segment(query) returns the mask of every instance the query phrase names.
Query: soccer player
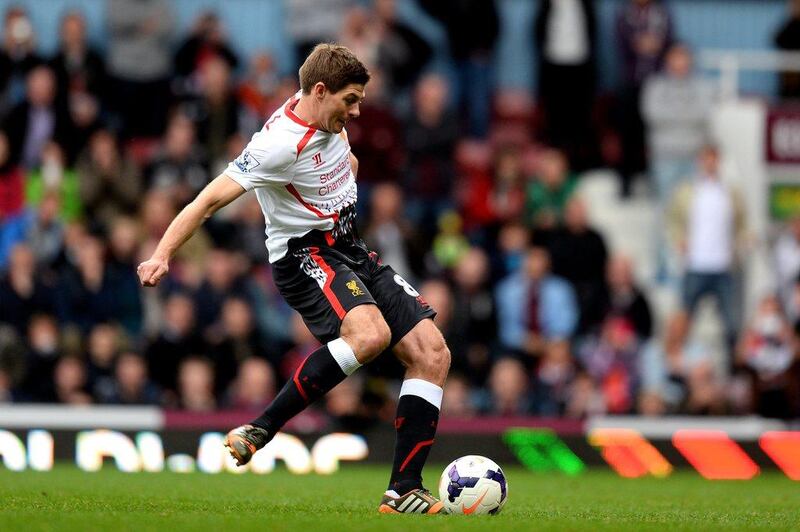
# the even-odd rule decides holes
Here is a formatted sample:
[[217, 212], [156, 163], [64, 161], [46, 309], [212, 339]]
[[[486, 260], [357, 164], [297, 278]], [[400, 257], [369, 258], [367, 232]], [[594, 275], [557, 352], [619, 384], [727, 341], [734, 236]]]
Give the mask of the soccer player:
[[247, 191], [254, 190], [265, 215], [268, 253], [277, 287], [290, 305], [299, 312], [322, 346], [305, 360], [260, 417], [227, 433], [225, 445], [239, 466], [248, 463], [256, 451], [265, 446], [288, 421], [360, 367], [388, 349], [406, 366], [395, 422], [397, 437], [390, 482], [378, 508], [381, 513], [441, 513], [443, 504], [422, 487], [421, 472], [434, 439], [450, 355], [439, 329], [433, 324], [434, 313], [416, 290], [364, 244], [355, 232], [355, 214], [357, 161], [350, 150], [344, 125], [357, 116], [370, 77], [366, 68], [346, 47], [323, 43], [314, 48], [299, 70], [301, 90], [272, 114], [260, 131], [256, 133], [239, 157], [174, 218], [150, 259], [138, 266], [141, 285], [154, 287], [168, 271], [169, 260], [207, 217]]

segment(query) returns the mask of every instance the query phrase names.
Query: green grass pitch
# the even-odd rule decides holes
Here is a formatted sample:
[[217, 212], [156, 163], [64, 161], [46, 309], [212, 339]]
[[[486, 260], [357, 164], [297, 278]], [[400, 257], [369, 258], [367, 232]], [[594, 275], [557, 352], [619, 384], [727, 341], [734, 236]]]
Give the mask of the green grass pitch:
[[[768, 472], [751, 481], [710, 482], [687, 470], [665, 479], [623, 479], [608, 471], [595, 470], [576, 477], [531, 473], [517, 467], [505, 470], [510, 486], [508, 503], [499, 516], [415, 516], [378, 514], [376, 508], [388, 474], [387, 467], [347, 465], [334, 476], [295, 476], [282, 469], [268, 475], [147, 473], [125, 474], [107, 466], [99, 473], [86, 473], [70, 466], [58, 466], [49, 473], [0, 471], [0, 531], [68, 530], [285, 530], [309, 532], [330, 532], [340, 530], [390, 531], [545, 530], [669, 530], [747, 529], [800, 530], [800, 485], [775, 472]], [[426, 470], [427, 485], [435, 490], [441, 468], [432, 466]]]

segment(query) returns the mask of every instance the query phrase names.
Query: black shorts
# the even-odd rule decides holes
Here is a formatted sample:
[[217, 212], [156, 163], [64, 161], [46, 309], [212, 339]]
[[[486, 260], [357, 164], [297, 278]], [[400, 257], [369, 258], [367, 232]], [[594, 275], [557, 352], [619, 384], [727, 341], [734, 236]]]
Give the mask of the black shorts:
[[416, 290], [389, 266], [382, 264], [377, 254], [369, 250], [361, 240], [337, 241], [333, 246], [327, 245], [325, 232], [313, 231], [302, 237], [290, 240], [287, 255], [273, 264], [274, 281], [281, 294], [294, 309], [299, 312], [309, 329], [320, 342], [326, 343], [339, 337], [341, 324], [347, 312], [358, 305], [367, 304], [376, 304], [389, 327], [392, 335], [390, 349], [398, 342], [421, 320], [435, 317], [436, 313], [424, 300]]

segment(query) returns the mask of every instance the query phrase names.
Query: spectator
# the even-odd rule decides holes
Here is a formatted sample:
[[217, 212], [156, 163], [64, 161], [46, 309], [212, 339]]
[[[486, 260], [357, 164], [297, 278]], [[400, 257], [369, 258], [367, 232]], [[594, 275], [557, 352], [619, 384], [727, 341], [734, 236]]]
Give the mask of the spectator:
[[603, 325], [599, 334], [590, 336], [578, 350], [579, 359], [587, 373], [602, 392], [605, 402], [605, 411], [614, 414], [630, 413], [634, 410], [639, 389], [640, 355], [640, 345], [631, 324], [623, 318], [609, 318]]
[[336, 421], [336, 429], [360, 432], [374, 422], [368, 417], [367, 406], [364, 401], [365, 384], [358, 373], [340, 383], [324, 396], [326, 412]]
[[237, 376], [231, 386], [227, 403], [228, 407], [241, 410], [260, 411], [272, 400], [276, 392], [275, 374], [273, 368], [263, 358], [251, 357], [245, 359], [239, 364]]
[[196, 144], [195, 125], [185, 114], [175, 113], [169, 121], [165, 135], [163, 146], [156, 154], [147, 172], [148, 188], [162, 189], [169, 193], [177, 205], [182, 207], [190, 202], [209, 181], [209, 174], [205, 166], [206, 162], [200, 149]]
[[[384, 28], [375, 21], [376, 13], [372, 10], [356, 4], [347, 9], [337, 41], [349, 49], [369, 68], [371, 76], [380, 68], [378, 64], [378, 49]], [[369, 88], [373, 88], [372, 82], [371, 78]], [[369, 98], [372, 99], [372, 90]]]
[[499, 34], [499, 21], [495, 0], [421, 0], [421, 6], [442, 23], [447, 34], [451, 56], [455, 64], [457, 76], [456, 93], [456, 100], [460, 109], [464, 108], [468, 135], [482, 139], [487, 135], [491, 116], [492, 94], [491, 88], [492, 72], [491, 66], [496, 41]]
[[27, 323], [27, 351], [25, 359], [25, 370], [24, 377], [20, 385], [20, 391], [27, 400], [37, 402], [53, 402], [56, 398], [54, 392], [54, 370], [61, 354], [61, 344], [59, 332], [56, 320], [52, 315], [42, 314], [34, 314]]
[[663, 339], [659, 342], [651, 342], [644, 349], [642, 355], [642, 379], [643, 395], [639, 402], [646, 398], [648, 393], [654, 394], [664, 403], [666, 412], [670, 413], [703, 414], [721, 414], [724, 408], [724, 391], [723, 384], [714, 366], [709, 349], [697, 341], [689, 338], [689, 320], [686, 313], [679, 311], [671, 316], [667, 322]]
[[708, 140], [709, 116], [714, 99], [714, 89], [710, 82], [692, 73], [692, 53], [685, 44], [672, 44], [666, 54], [664, 71], [659, 74], [654, 74], [646, 78], [642, 92], [641, 111], [647, 127], [648, 149], [655, 194], [662, 208], [667, 204], [676, 186], [692, 172], [696, 155]]
[[371, 76], [369, 97], [361, 104], [361, 115], [358, 120], [347, 122], [348, 139], [354, 154], [358, 153], [359, 171], [358, 169], [359, 197], [369, 201], [372, 187], [379, 182], [400, 182], [405, 155], [404, 132], [396, 110], [393, 106], [385, 90], [382, 72], [378, 68], [370, 71]]
[[54, 374], [54, 389], [56, 402], [72, 405], [86, 405], [92, 403], [92, 397], [86, 392], [87, 380], [87, 375], [85, 363], [79, 358], [72, 356], [66, 356], [59, 359], [55, 367]]
[[692, 182], [683, 184], [676, 192], [670, 211], [670, 230], [673, 239], [684, 256], [685, 268], [683, 291], [683, 304], [691, 319], [700, 300], [707, 295], [714, 296], [723, 321], [726, 342], [729, 352], [729, 362], [733, 362], [733, 348], [736, 340], [735, 291], [733, 272], [735, 267], [737, 250], [745, 239], [745, 213], [742, 201], [736, 189], [724, 182], [720, 173], [718, 149], [713, 146], [705, 146], [701, 152], [698, 163], [698, 173]]
[[178, 385], [178, 406], [183, 409], [196, 412], [209, 412], [217, 408], [217, 402], [214, 393], [214, 373], [213, 364], [204, 358], [194, 356], [183, 360], [180, 364], [177, 375]]
[[113, 221], [109, 230], [108, 242], [109, 246], [109, 263], [117, 272], [121, 274], [127, 271], [131, 273], [135, 271], [136, 252], [140, 241], [139, 229], [135, 219], [128, 217], [119, 217]]
[[556, 149], [547, 149], [539, 155], [537, 166], [537, 173], [527, 186], [525, 216], [529, 227], [541, 229], [554, 229], [563, 219], [563, 213], [567, 203], [574, 192], [577, 184], [576, 176], [570, 170], [568, 161], [564, 153]]
[[114, 369], [114, 379], [109, 389], [98, 397], [100, 403], [131, 405], [160, 405], [160, 390], [148, 379], [146, 363], [140, 355], [132, 352], [123, 352], [117, 359]]
[[105, 61], [99, 52], [88, 44], [86, 32], [86, 22], [82, 13], [75, 11], [70, 11], [62, 18], [60, 48], [49, 63], [56, 77], [58, 98], [66, 104], [72, 124], [72, 130], [68, 139], [64, 139], [64, 147], [69, 165], [73, 164], [88, 142], [89, 138], [100, 126], [100, 111], [107, 107], [106, 102], [111, 92], [105, 67]]
[[177, 92], [182, 95], [197, 95], [200, 75], [207, 61], [213, 58], [218, 58], [224, 61], [232, 71], [239, 66], [239, 60], [228, 42], [222, 23], [217, 14], [211, 11], [207, 11], [200, 14], [196, 19], [189, 35], [179, 46], [174, 58], [174, 69], [175, 81], [178, 85]]
[[457, 121], [454, 115], [447, 107], [448, 86], [444, 78], [433, 74], [423, 76], [415, 88], [413, 113], [405, 128], [405, 144], [408, 154], [404, 188], [409, 194], [406, 214], [420, 227], [431, 227], [440, 214], [450, 207], [453, 202], [449, 199], [454, 177], [453, 156], [458, 130]]
[[462, 217], [456, 212], [448, 210], [442, 213], [438, 218], [438, 232], [433, 239], [430, 252], [426, 257], [427, 270], [433, 274], [439, 274], [454, 267], [464, 254], [468, 251], [470, 246], [467, 237], [464, 233], [464, 225]]
[[283, 355], [278, 369], [280, 378], [284, 382], [292, 378], [295, 371], [307, 356], [319, 347], [319, 343], [312, 334], [298, 313], [293, 313], [290, 324], [293, 345], [292, 349]]
[[78, 11], [71, 11], [62, 16], [60, 32], [60, 47], [49, 63], [54, 72], [59, 95], [70, 100], [79, 95], [86, 95], [100, 101], [108, 94], [107, 76], [105, 70], [104, 57], [88, 43], [86, 31], [86, 21], [82, 13]]
[[460, 258], [453, 271], [453, 279], [454, 283], [452, 313], [450, 329], [452, 333], [447, 343], [451, 351], [459, 356], [453, 356], [452, 368], [469, 378], [475, 385], [482, 385], [488, 373], [497, 333], [497, 323], [496, 306], [492, 289], [489, 283], [489, 260], [485, 252], [479, 248], [473, 247]]
[[0, 50], [0, 95], [4, 96], [0, 100], [0, 115], [24, 99], [25, 88], [25, 80], [33, 69], [43, 63], [42, 59], [36, 52], [36, 39], [33, 26], [23, 8], [15, 6], [7, 9], [4, 19], [2, 50]]
[[590, 151], [595, 144], [591, 120], [595, 94], [596, 74], [595, 40], [597, 31], [594, 0], [546, 0], [541, 2], [535, 20], [534, 36], [538, 54], [538, 69], [539, 97], [545, 120], [544, 138], [547, 143], [565, 151], [578, 167], [584, 168], [596, 159], [596, 155]]
[[623, 196], [627, 196], [631, 193], [632, 178], [645, 169], [644, 128], [640, 111], [641, 89], [646, 79], [660, 70], [663, 59], [673, 39], [672, 19], [669, 12], [660, 0], [628, 0], [618, 10], [616, 18], [616, 35], [622, 70], [623, 88], [618, 97], [618, 110], [616, 119], [620, 124], [622, 159], [620, 169]]
[[0, 330], [0, 403], [22, 402], [30, 399], [24, 396], [19, 387], [25, 371], [25, 348], [20, 338], [10, 326], [1, 325]]
[[789, 317], [793, 320], [800, 318], [800, 309], [796, 305], [793, 297], [794, 287], [800, 275], [800, 216], [795, 216], [785, 224], [774, 245], [773, 256], [777, 287], [782, 299], [781, 302]]
[[26, 227], [25, 233], [26, 239], [34, 254], [38, 265], [43, 268], [43, 273], [55, 269], [62, 257], [64, 249], [65, 232], [66, 228], [59, 217], [60, 205], [60, 196], [56, 191], [45, 192], [36, 210], [29, 216], [30, 222]]
[[112, 319], [122, 324], [133, 334], [137, 333], [141, 326], [141, 303], [138, 284], [130, 285], [130, 279], [118, 278], [105, 262], [105, 245], [95, 237], [84, 237], [77, 250], [77, 265], [66, 272], [59, 285], [57, 301], [61, 322], [74, 324], [87, 333], [95, 324]]
[[551, 256], [553, 273], [569, 281], [575, 290], [579, 305], [581, 318], [579, 331], [584, 332], [601, 320], [598, 310], [601, 304], [605, 283], [605, 274], [608, 254], [605, 242], [601, 234], [589, 225], [587, 209], [584, 202], [579, 197], [572, 197], [567, 203], [564, 213], [564, 225], [553, 233], [547, 240]]
[[11, 252], [8, 271], [4, 276], [0, 277], [0, 322], [11, 324], [19, 335], [24, 335], [30, 321], [35, 314], [45, 312], [52, 312], [54, 303], [51, 288], [46, 286], [37, 276], [35, 258], [32, 250], [26, 243], [20, 243], [15, 246]]
[[344, 17], [350, 7], [354, 4], [354, 0], [331, 0], [321, 3], [316, 0], [288, 0], [286, 4], [287, 18], [286, 22], [288, 34], [294, 43], [295, 67], [292, 71], [296, 71], [314, 47], [321, 42], [331, 42], [335, 40], [338, 28], [343, 27]]
[[442, 416], [448, 418], [467, 419], [475, 417], [477, 413], [475, 408], [471, 399], [471, 389], [469, 381], [459, 373], [451, 372], [444, 387], [442, 402]]
[[[402, 215], [402, 209], [404, 201], [403, 191], [397, 184], [388, 182], [376, 185], [372, 192], [370, 200], [370, 215], [364, 233], [364, 238], [370, 247], [378, 252], [382, 260], [393, 267], [401, 276], [413, 283], [416, 276], [414, 272], [419, 270], [419, 258], [416, 254], [421, 252], [415, 249], [416, 241], [413, 227]], [[412, 263], [418, 267], [412, 269]]]
[[236, 376], [236, 369], [244, 360], [254, 357], [268, 358], [263, 343], [255, 326], [253, 312], [246, 300], [236, 297], [229, 297], [222, 304], [218, 323], [211, 326], [209, 333], [210, 347], [209, 352], [211, 361], [215, 364], [216, 390], [221, 395]]
[[489, 389], [488, 403], [484, 407], [484, 413], [496, 416], [515, 416], [529, 414], [531, 409], [529, 394], [529, 380], [523, 364], [517, 359], [506, 357], [495, 362], [488, 377]]
[[494, 258], [495, 262], [493, 266], [494, 273], [493, 278], [494, 282], [520, 269], [523, 265], [528, 246], [531, 239], [529, 231], [520, 223], [509, 223], [502, 226], [498, 234], [498, 249], [500, 253]]
[[176, 376], [181, 361], [194, 354], [203, 354], [206, 350], [205, 345], [195, 329], [195, 311], [191, 296], [177, 292], [167, 297], [164, 305], [165, 309], [161, 328], [155, 338], [149, 342], [145, 351], [145, 356], [148, 366], [148, 373], [157, 385], [164, 389], [173, 391], [177, 390]]
[[547, 342], [558, 340], [569, 339], [575, 331], [579, 318], [579, 313], [574, 291], [567, 281], [550, 273], [550, 258], [546, 249], [539, 247], [530, 247], [527, 252], [522, 267], [501, 281], [496, 287], [495, 298], [498, 304], [498, 337], [505, 347], [535, 356], [541, 353]]
[[[253, 124], [243, 129], [246, 133], [253, 133], [261, 128], [264, 122], [264, 118], [270, 115], [281, 102], [278, 96], [281, 80], [278, 74], [273, 56], [267, 51], [252, 54], [250, 61], [249, 68], [237, 90], [237, 98], [246, 111], [245, 118]], [[350, 125], [348, 125], [348, 133], [350, 134]], [[371, 91], [370, 98], [374, 97]]]
[[92, 136], [87, 151], [78, 159], [77, 168], [79, 179], [81, 200], [90, 218], [98, 221], [106, 227], [119, 215], [132, 214], [140, 203], [141, 181], [140, 171], [133, 162], [121, 155], [115, 138], [109, 130], [100, 130]]
[[457, 145], [455, 152], [457, 179], [454, 191], [457, 201], [458, 207], [464, 221], [464, 231], [477, 243], [484, 243], [489, 236], [486, 230], [496, 221], [496, 215], [492, 201], [493, 178], [492, 173], [492, 148], [488, 143], [475, 140], [462, 140]]
[[18, 214], [22, 211], [24, 204], [24, 183], [25, 175], [21, 168], [13, 162], [13, 158], [10, 152], [9, 141], [7, 134], [2, 130], [0, 130], [0, 228], [6, 220], [11, 218]]
[[429, 44], [417, 34], [413, 27], [402, 22], [398, 19], [395, 0], [376, 0], [374, 5], [379, 38], [377, 49], [376, 63], [384, 75], [385, 90], [396, 98], [400, 94], [408, 91], [432, 57], [432, 50]]
[[37, 168], [41, 163], [41, 155], [46, 144], [52, 140], [62, 144], [70, 137], [71, 124], [66, 110], [56, 99], [55, 76], [48, 66], [39, 66], [30, 70], [26, 80], [26, 92], [25, 99], [10, 110], [3, 122], [3, 128], [8, 135], [12, 164], [20, 164], [25, 168]]
[[494, 182], [490, 199], [493, 212], [501, 223], [522, 220], [525, 206], [526, 193], [520, 152], [512, 147], [507, 147], [497, 150], [494, 163]]
[[87, 386], [94, 398], [99, 399], [111, 396], [114, 392], [114, 370], [118, 355], [125, 343], [118, 327], [111, 323], [101, 323], [94, 325], [89, 333], [86, 351], [88, 356], [87, 367]]
[[[774, 42], [777, 48], [784, 51], [796, 51], [800, 50], [800, 1], [794, 0], [788, 0], [789, 18], [783, 23], [774, 37]], [[780, 76], [780, 96], [783, 98], [797, 98], [800, 94], [800, 73], [794, 71], [790, 72], [782, 72]]]
[[653, 334], [652, 316], [649, 304], [641, 289], [636, 285], [633, 272], [633, 265], [629, 257], [621, 255], [611, 256], [606, 271], [606, 289], [604, 295], [602, 316], [604, 320], [610, 317], [623, 317], [631, 323], [638, 338], [642, 342], [647, 341]]
[[106, 0], [106, 11], [108, 34], [108, 46], [107, 67], [113, 83], [112, 93], [114, 97], [113, 107], [121, 124], [123, 138], [158, 136], [163, 130], [163, 117], [167, 114], [169, 95], [168, 79], [172, 63], [171, 42], [173, 31], [173, 20], [169, 3], [165, 0]]
[[224, 60], [218, 57], [213, 57], [204, 61], [200, 73], [200, 94], [199, 98], [187, 105], [185, 110], [189, 119], [197, 125], [197, 138], [202, 147], [212, 169], [212, 173], [217, 174], [214, 169], [224, 164], [227, 159], [227, 144], [232, 136], [239, 131], [239, 110], [232, 83], [230, 68]]
[[58, 216], [60, 202], [57, 192], [47, 192], [36, 210], [28, 209], [10, 219], [0, 226], [0, 272], [6, 268], [12, 250], [17, 244], [27, 241], [31, 248], [38, 264], [45, 266], [50, 266], [60, 252], [63, 244], [64, 234], [64, 228]]
[[35, 169], [29, 172], [26, 181], [26, 203], [31, 207], [36, 207], [42, 202], [46, 193], [53, 192], [61, 198], [59, 202], [60, 208], [59, 217], [63, 220], [69, 222], [77, 219], [81, 216], [83, 208], [81, 202], [78, 177], [75, 171], [68, 167], [66, 158], [61, 146], [54, 142], [47, 142], [43, 147], [40, 160], [41, 164]]
[[571, 393], [576, 371], [575, 365], [568, 340], [554, 341], [547, 345], [540, 362], [536, 369], [534, 381], [535, 403], [535, 413], [542, 416], [551, 417], [564, 415], [571, 400]]
[[204, 331], [218, 319], [224, 302], [228, 297], [237, 296], [247, 300], [247, 282], [243, 279], [241, 269], [242, 265], [235, 253], [218, 247], [210, 252], [205, 265], [205, 279], [194, 297], [197, 310], [197, 326]]
[[787, 419], [795, 417], [800, 413], [800, 365], [796, 351], [796, 339], [793, 335], [790, 324], [781, 310], [779, 299], [773, 294], [762, 299], [754, 316], [744, 332], [739, 347], [738, 361], [750, 371], [755, 402], [755, 410], [759, 415]]

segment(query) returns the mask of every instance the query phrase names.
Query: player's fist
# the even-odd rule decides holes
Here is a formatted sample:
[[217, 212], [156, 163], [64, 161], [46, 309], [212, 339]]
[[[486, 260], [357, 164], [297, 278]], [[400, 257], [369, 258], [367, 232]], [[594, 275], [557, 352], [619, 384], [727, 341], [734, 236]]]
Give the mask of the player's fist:
[[168, 272], [169, 268], [167, 260], [152, 258], [138, 265], [137, 272], [141, 285], [147, 287], [152, 286], [156, 286], [164, 275]]

